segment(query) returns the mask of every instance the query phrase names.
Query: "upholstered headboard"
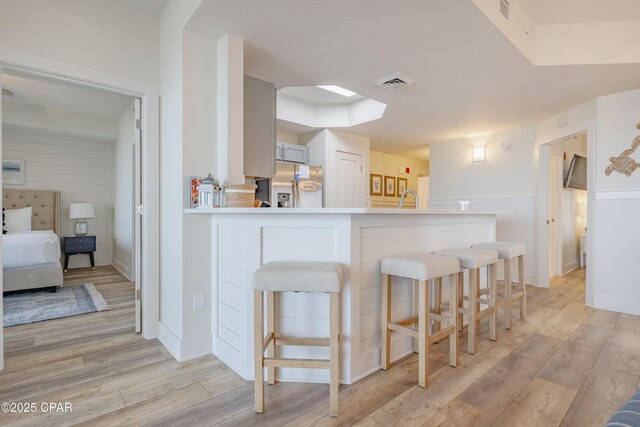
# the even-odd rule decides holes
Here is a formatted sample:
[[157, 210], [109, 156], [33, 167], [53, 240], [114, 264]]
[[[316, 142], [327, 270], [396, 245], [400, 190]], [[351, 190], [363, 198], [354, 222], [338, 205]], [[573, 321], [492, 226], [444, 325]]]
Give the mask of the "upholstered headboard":
[[3, 207], [8, 210], [13, 209], [17, 209], [32, 206], [32, 230], [52, 230], [58, 235], [60, 235], [60, 192], [39, 190], [31, 190], [3, 189]]

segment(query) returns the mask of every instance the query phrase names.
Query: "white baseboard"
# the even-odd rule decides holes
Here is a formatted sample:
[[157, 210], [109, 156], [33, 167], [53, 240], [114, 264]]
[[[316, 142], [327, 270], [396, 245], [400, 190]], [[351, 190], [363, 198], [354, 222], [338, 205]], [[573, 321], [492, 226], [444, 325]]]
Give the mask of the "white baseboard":
[[597, 309], [601, 309], [611, 311], [624, 313], [634, 315], [640, 315], [640, 301], [632, 299], [616, 297], [605, 295], [601, 295], [593, 294], [593, 304], [591, 306]]
[[161, 322], [159, 322], [159, 328], [158, 339], [164, 346], [173, 356], [177, 361], [180, 361], [181, 351], [181, 342], [179, 338], [168, 328]]
[[134, 280], [133, 275], [133, 271], [132, 273], [131, 269], [126, 266], [121, 262], [118, 260], [114, 258], [112, 258], [111, 266], [112, 265], [117, 270], [125, 276], [128, 280], [132, 281]]
[[174, 357], [178, 362], [182, 362], [186, 361], [210, 354], [211, 354], [212, 343], [210, 334], [192, 338], [183, 341], [179, 338], [168, 328], [161, 322], [159, 322], [159, 330], [158, 339]]
[[212, 338], [210, 334], [206, 334], [201, 336], [190, 338], [186, 340], [182, 341], [181, 362], [190, 360], [207, 355], [211, 354], [212, 342]]
[[563, 266], [563, 275], [566, 275], [571, 272], [575, 270], [579, 267], [579, 261], [577, 260], [575, 260]]

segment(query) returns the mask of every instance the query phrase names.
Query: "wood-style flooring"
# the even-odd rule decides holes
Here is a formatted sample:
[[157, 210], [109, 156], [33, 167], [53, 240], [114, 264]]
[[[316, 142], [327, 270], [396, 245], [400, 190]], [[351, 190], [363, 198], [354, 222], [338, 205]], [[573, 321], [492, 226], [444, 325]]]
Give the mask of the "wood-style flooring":
[[263, 416], [253, 413], [253, 384], [243, 380], [212, 355], [183, 363], [176, 362], [157, 340], [146, 341], [133, 332], [133, 285], [111, 267], [102, 267], [95, 270], [72, 270], [65, 278], [65, 283], [94, 283], [111, 307], [111, 311], [96, 313], [5, 329], [6, 369], [0, 375], [0, 402], [71, 402], [73, 413], [60, 414], [39, 412], [32, 414], [0, 413], [0, 424], [5, 425], [185, 425], [215, 425], [244, 426], [257, 424], [278, 426], [347, 425], [370, 426], [551, 426], [555, 425], [576, 426], [601, 425], [640, 385], [640, 318], [584, 307], [584, 270], [576, 270], [565, 277], [553, 279], [551, 289], [529, 288], [527, 321], [515, 320], [511, 332], [504, 329], [504, 313], [499, 314], [498, 342], [488, 341], [488, 320], [483, 321], [478, 352], [472, 356], [463, 351], [458, 368], [448, 367], [447, 340], [435, 346], [431, 359], [431, 386], [424, 390], [417, 385], [417, 356], [413, 355], [398, 362], [387, 372], [380, 371], [353, 385], [340, 387], [340, 416], [334, 419], [328, 417], [328, 384], [280, 383], [266, 387], [267, 405]]

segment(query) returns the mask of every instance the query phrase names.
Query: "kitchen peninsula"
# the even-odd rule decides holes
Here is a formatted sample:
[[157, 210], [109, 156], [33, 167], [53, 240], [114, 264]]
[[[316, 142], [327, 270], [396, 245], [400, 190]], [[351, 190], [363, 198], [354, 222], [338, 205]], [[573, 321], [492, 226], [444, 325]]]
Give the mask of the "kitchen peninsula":
[[[186, 209], [191, 214], [210, 214], [213, 222], [212, 275], [212, 329], [214, 354], [246, 379], [253, 379], [253, 301], [251, 282], [253, 272], [264, 263], [277, 260], [306, 260], [339, 262], [344, 270], [341, 298], [341, 382], [352, 383], [378, 370], [380, 366], [380, 311], [381, 295], [380, 260], [386, 256], [415, 252], [428, 252], [447, 247], [457, 247], [495, 240], [497, 212], [348, 208], [286, 209], [217, 208]], [[328, 295], [297, 293], [285, 293], [278, 300], [280, 315], [277, 326], [284, 336], [328, 337]], [[392, 318], [408, 317], [412, 309], [412, 285], [410, 280], [397, 280], [394, 284]], [[278, 377], [286, 381], [328, 382], [328, 372], [324, 370], [281, 368]], [[327, 357], [327, 348], [286, 347], [281, 350], [284, 357], [312, 358]], [[397, 335], [392, 339], [392, 358], [397, 360], [413, 350], [411, 338]]]

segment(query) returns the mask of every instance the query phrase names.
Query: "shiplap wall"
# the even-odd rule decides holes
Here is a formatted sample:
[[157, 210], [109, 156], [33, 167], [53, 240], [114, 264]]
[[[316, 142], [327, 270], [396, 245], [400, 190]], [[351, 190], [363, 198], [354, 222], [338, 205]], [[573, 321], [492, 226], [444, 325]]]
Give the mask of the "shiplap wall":
[[[112, 256], [113, 222], [113, 144], [76, 138], [68, 136], [44, 136], [36, 133], [4, 130], [3, 135], [3, 158], [23, 159], [25, 163], [25, 185], [5, 185], [6, 188], [52, 190], [61, 192], [61, 236], [72, 235], [75, 220], [69, 219], [69, 203], [90, 202], [94, 204], [96, 218], [87, 219], [90, 234], [96, 235], [97, 247], [95, 259], [97, 265], [110, 265]], [[89, 257], [85, 255], [70, 256], [69, 268], [89, 266]]]

